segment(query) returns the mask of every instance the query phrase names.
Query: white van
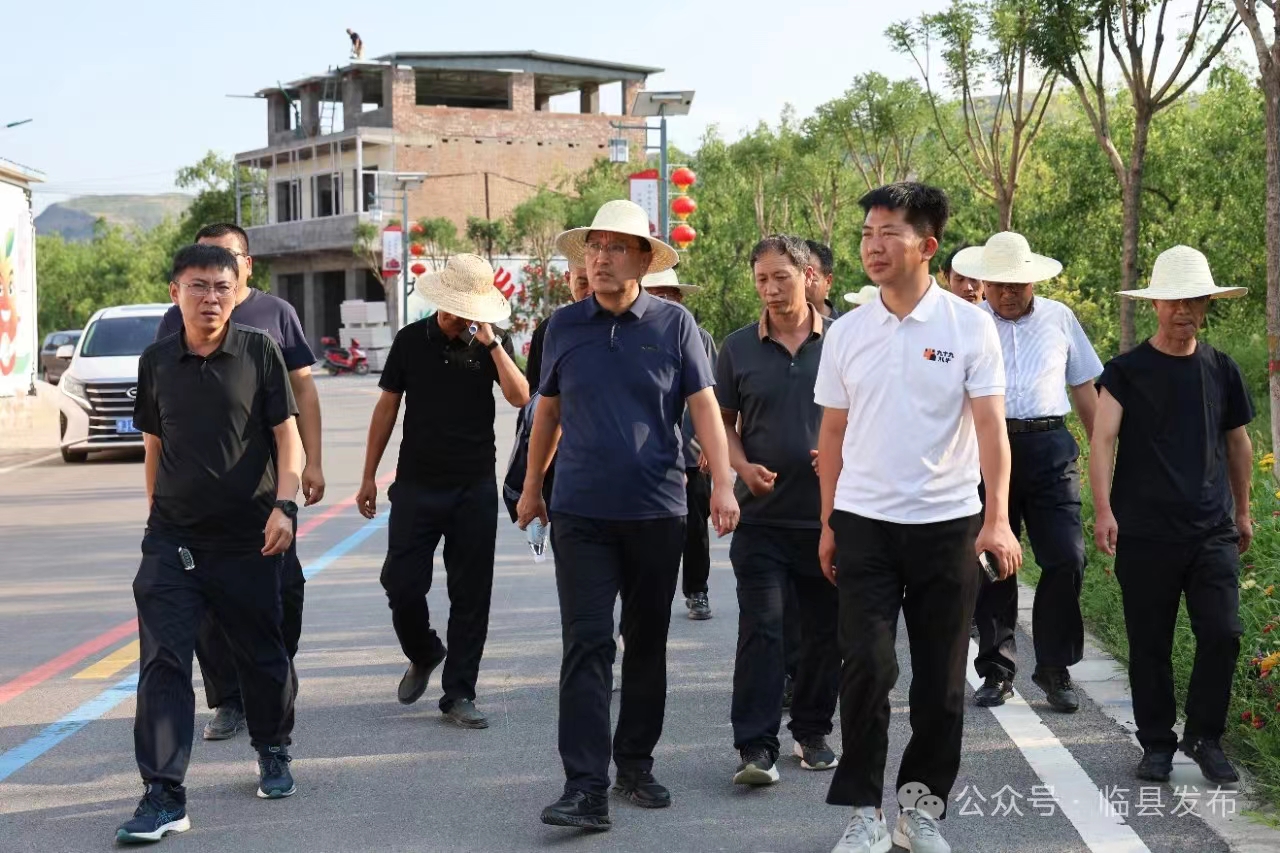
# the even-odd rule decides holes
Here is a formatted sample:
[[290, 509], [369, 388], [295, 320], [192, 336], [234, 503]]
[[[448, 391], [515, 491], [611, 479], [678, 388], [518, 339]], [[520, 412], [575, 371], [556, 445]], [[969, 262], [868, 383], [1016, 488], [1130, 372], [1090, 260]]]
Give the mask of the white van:
[[77, 344], [63, 346], [57, 355], [72, 359], [62, 376], [57, 397], [60, 409], [61, 454], [65, 462], [84, 462], [89, 451], [143, 447], [142, 433], [133, 425], [134, 405], [137, 394], [138, 357], [154, 341], [162, 316], [172, 306], [166, 303], [123, 306], [102, 309], [93, 314]]

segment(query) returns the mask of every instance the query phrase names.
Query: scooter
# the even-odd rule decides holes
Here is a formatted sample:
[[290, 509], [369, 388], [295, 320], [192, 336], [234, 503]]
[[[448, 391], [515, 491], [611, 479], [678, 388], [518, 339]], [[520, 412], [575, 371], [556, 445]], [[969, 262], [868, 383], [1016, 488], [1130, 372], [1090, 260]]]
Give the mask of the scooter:
[[320, 342], [325, 348], [323, 359], [323, 364], [328, 373], [335, 376], [344, 373], [353, 373], [357, 375], [366, 375], [369, 371], [369, 366], [366, 354], [357, 340], [352, 339], [350, 349], [339, 347], [337, 339], [330, 337], [323, 337]]

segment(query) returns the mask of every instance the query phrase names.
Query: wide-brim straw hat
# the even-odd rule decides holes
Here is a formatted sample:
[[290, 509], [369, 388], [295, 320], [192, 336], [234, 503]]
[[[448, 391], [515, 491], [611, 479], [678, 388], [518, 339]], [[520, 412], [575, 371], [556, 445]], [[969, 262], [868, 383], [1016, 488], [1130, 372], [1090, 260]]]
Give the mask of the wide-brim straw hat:
[[1123, 296], [1156, 300], [1170, 300], [1193, 299], [1207, 296], [1213, 299], [1242, 297], [1248, 292], [1246, 287], [1218, 287], [1214, 281], [1207, 258], [1199, 250], [1183, 245], [1177, 245], [1161, 253], [1155, 261], [1148, 287], [1143, 289], [1118, 292]]
[[641, 286], [647, 289], [662, 288], [671, 288], [679, 290], [683, 294], [690, 294], [700, 290], [700, 286], [691, 284], [680, 283], [676, 271], [672, 269], [662, 271], [645, 275], [641, 281]]
[[1059, 261], [1045, 256], [1033, 253], [1025, 237], [1015, 232], [1001, 232], [994, 235], [982, 246], [972, 246], [959, 251], [952, 261], [952, 269], [964, 276], [989, 282], [1002, 283], [1034, 283], [1054, 278], [1061, 273], [1063, 266]]
[[652, 273], [670, 269], [678, 263], [679, 256], [676, 250], [667, 244], [651, 236], [648, 215], [639, 205], [627, 200], [614, 200], [601, 205], [590, 226], [570, 229], [558, 235], [556, 242], [557, 250], [573, 264], [580, 266], [585, 265], [585, 246], [587, 235], [593, 231], [606, 231], [635, 236], [648, 241], [652, 251], [652, 257], [648, 272]]
[[845, 293], [843, 297], [845, 301], [858, 306], [864, 305], [878, 298], [879, 294], [879, 288], [874, 285], [865, 285], [856, 292], [851, 292]]
[[479, 323], [501, 323], [511, 316], [511, 304], [494, 285], [495, 272], [485, 259], [474, 254], [465, 253], [451, 256], [442, 270], [419, 276], [414, 285], [418, 294], [444, 312]]

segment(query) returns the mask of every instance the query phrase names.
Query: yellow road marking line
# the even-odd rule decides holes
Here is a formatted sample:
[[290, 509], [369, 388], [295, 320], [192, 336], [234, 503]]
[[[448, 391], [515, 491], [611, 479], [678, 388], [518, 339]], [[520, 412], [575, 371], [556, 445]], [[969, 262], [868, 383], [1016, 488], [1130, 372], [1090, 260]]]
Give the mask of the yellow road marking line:
[[136, 639], [74, 675], [72, 679], [104, 679], [112, 677], [138, 659], [140, 654], [140, 641]]

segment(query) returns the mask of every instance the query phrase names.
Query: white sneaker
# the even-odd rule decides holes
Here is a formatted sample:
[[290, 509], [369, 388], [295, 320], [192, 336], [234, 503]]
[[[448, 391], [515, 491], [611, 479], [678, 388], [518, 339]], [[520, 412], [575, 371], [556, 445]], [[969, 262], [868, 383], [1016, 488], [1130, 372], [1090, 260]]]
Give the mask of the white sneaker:
[[839, 841], [832, 849], [831, 853], [889, 853], [893, 843], [883, 817], [876, 817], [873, 808], [869, 814], [861, 811], [856, 811]]
[[937, 821], [925, 812], [913, 808], [903, 810], [898, 819], [892, 838], [893, 843], [913, 853], [951, 853], [951, 847], [941, 835]]

